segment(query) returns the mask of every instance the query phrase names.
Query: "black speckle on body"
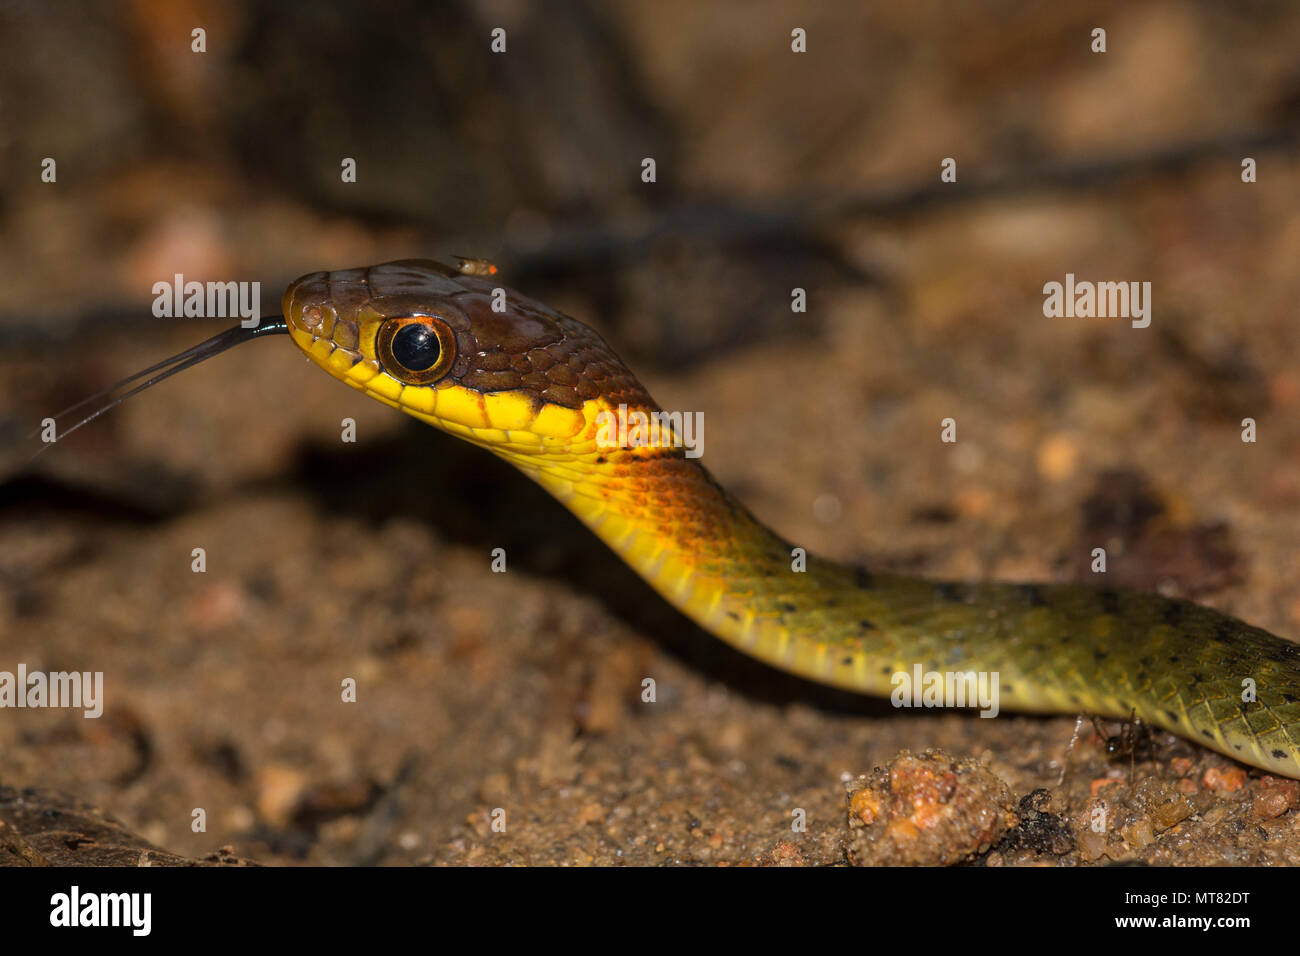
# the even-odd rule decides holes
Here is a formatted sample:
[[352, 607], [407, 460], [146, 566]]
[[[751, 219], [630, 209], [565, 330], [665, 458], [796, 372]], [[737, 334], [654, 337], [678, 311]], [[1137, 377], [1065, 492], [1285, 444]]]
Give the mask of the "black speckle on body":
[[934, 585], [934, 592], [937, 598], [946, 602], [956, 602], [961, 600], [961, 592], [958, 586], [949, 582], [939, 582]]

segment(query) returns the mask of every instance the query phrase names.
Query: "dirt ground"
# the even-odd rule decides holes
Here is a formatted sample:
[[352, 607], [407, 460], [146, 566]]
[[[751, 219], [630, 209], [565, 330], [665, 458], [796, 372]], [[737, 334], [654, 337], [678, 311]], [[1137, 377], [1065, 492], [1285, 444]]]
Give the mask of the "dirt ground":
[[[905, 711], [787, 677], [732, 651], [676, 614], [545, 493], [491, 457], [370, 401], [310, 367], [283, 337], [257, 341], [139, 396], [27, 466], [20, 437], [43, 415], [219, 330], [221, 322], [73, 323], [98, 306], [78, 278], [24, 339], [21, 304], [58, 285], [57, 258], [19, 252], [21, 229], [9, 216], [0, 243], [31, 268], [13, 280], [0, 363], [10, 444], [0, 502], [0, 669], [104, 671], [108, 704], [102, 720], [56, 710], [0, 711], [0, 818], [49, 858], [75, 862], [78, 845], [40, 841], [22, 791], [33, 787], [114, 817], [139, 838], [180, 857], [282, 864], [834, 865], [850, 863], [1101, 864], [1291, 864], [1300, 862], [1298, 787], [1163, 734], [1142, 740], [1133, 755], [1107, 755], [1105, 738], [1075, 718]], [[706, 466], [768, 523], [811, 552], [932, 577], [1009, 580], [1084, 580], [1092, 547], [1110, 552], [1109, 583], [1194, 598], [1293, 640], [1300, 636], [1300, 369], [1300, 156], [1288, 147], [1261, 153], [1259, 183], [1241, 183], [1239, 151], [1223, 147], [1187, 163], [1143, 165], [1080, 188], [1023, 188], [834, 222], [817, 234], [836, 251], [834, 267], [804, 246], [717, 249], [703, 240], [665, 240], [638, 264], [612, 260], [577, 277], [533, 264], [503, 279], [602, 329], [665, 407], [703, 412]], [[1224, 108], [1201, 95], [1242, 64], [1205, 78], [1195, 57], [1228, 29], [1196, 5], [1167, 5], [1162, 16], [1112, 13], [1144, 55], [1118, 49], [1116, 73], [1059, 82], [1061, 157], [1088, 139], [1090, 109], [1126, 97], [1143, 148], [1182, 139], [1174, 105], [1205, 100], [1200, 131]], [[682, 123], [693, 185], [727, 181], [739, 196], [780, 192], [762, 173], [804, 153], [766, 128], [757, 78], [716, 129]], [[396, 256], [493, 250], [443, 247], [444, 235], [381, 222], [346, 227], [307, 201], [276, 200], [278, 215], [308, 236], [260, 275]], [[947, 149], [915, 114], [936, 96], [950, 119], [965, 100], [919, 83], [889, 88], [877, 112], [910, 131], [880, 146], [869, 125], [839, 127], [844, 153], [818, 162], [830, 183], [871, 152], [871, 181], [901, 182], [918, 154], [928, 184]], [[884, 803], [854, 795], [879, 785], [890, 768], [895, 791], [948, 774], [973, 808], [937, 846], [862, 841]], [[1042, 285], [1065, 277], [1152, 282], [1153, 323], [1043, 317]], [[618, 14], [660, 103], [686, 104], [702, 69], [637, 7]], [[1010, 103], [998, 57], [972, 54], [979, 103]], [[153, 232], [120, 256], [171, 274]], [[1125, 91], [1154, 61], [1165, 66], [1172, 92]], [[732, 142], [752, 143], [748, 178], [725, 164]], [[1050, 60], [1015, 78], [1015, 89], [1047, 83]], [[968, 48], [928, 13], [939, 50]], [[808, 288], [809, 313], [789, 313], [790, 286]], [[1076, 25], [1039, 12], [1056, 44]], [[997, 144], [971, 122], [972, 155]], [[940, 421], [956, 419], [957, 443], [940, 442]], [[1263, 45], [1258, 59], [1284, 75], [1281, 57]], [[1257, 421], [1258, 442], [1242, 443], [1242, 418]], [[340, 441], [340, 421], [356, 420], [357, 443]], [[491, 571], [492, 549], [505, 548], [507, 572]], [[205, 549], [206, 572], [191, 570], [193, 548]], [[357, 681], [356, 702], [340, 700], [346, 678]], [[655, 702], [640, 699], [645, 677], [656, 681]]]

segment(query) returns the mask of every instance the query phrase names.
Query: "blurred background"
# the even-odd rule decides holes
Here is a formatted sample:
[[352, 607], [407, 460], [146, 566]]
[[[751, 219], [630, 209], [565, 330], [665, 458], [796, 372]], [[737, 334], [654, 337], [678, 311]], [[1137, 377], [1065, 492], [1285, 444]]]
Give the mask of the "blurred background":
[[[780, 532], [819, 553], [943, 577], [1067, 580], [1085, 574], [1091, 546], [1111, 548], [1115, 583], [1199, 598], [1291, 638], [1300, 633], [1294, 549], [1299, 523], [1300, 8], [1285, 2], [908, 3], [657, 2], [64, 2], [0, 4], [0, 377], [6, 398], [0, 413], [0, 668], [105, 670], [109, 700], [100, 722], [60, 712], [0, 712], [0, 786], [51, 788], [113, 815], [145, 839], [189, 858], [218, 850], [273, 863], [770, 862], [794, 800], [814, 809], [802, 861], [841, 860], [842, 774], [862, 772], [906, 746], [988, 754], [1017, 793], [1053, 784], [1073, 720], [896, 715], [747, 663], [672, 613], [546, 496], [504, 466], [330, 381], [280, 339], [252, 344], [169, 380], [30, 463], [26, 435], [45, 416], [230, 324], [151, 316], [155, 281], [261, 280], [265, 314], [297, 274], [415, 256], [484, 256], [499, 264], [504, 282], [597, 326], [666, 407], [705, 411], [706, 465]], [[1082, 279], [1152, 282], [1153, 324], [1042, 317], [1042, 286], [1070, 272]], [[1188, 846], [1115, 849], [1154, 862], [1290, 862], [1294, 839], [1241, 846], [1208, 824]], [[1070, 821], [1086, 807], [1088, 774], [1056, 788], [1056, 811]], [[486, 813], [503, 805], [521, 825], [491, 835]], [[637, 701], [646, 673], [663, 687], [656, 710]], [[342, 676], [360, 680], [359, 704], [338, 703]], [[958, 446], [937, 442], [940, 419], [957, 418]], [[491, 548], [506, 547], [511, 573], [489, 573]], [[358, 445], [337, 441], [342, 417], [358, 420]], [[1241, 444], [1241, 418], [1258, 420], [1259, 444]], [[191, 548], [207, 549], [208, 573], [191, 573]], [[808, 312], [790, 312], [792, 288], [808, 290]], [[1257, 160], [1258, 183], [1242, 183], [1242, 158]], [[944, 158], [956, 159], [957, 183], [939, 181]], [[57, 183], [41, 182], [43, 158], [57, 160]], [[356, 159], [356, 183], [340, 181], [343, 158]], [[657, 182], [641, 182], [643, 158], [656, 159]], [[791, 52], [793, 29], [806, 30], [807, 53]]]

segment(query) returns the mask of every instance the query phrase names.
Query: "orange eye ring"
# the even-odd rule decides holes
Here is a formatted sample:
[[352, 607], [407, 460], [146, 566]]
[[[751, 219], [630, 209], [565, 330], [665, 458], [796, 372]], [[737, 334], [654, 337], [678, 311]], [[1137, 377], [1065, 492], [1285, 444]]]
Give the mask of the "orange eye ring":
[[381, 325], [376, 337], [377, 356], [385, 372], [407, 385], [426, 385], [437, 381], [446, 375], [456, 358], [455, 332], [445, 321], [435, 316], [416, 315], [389, 319]]

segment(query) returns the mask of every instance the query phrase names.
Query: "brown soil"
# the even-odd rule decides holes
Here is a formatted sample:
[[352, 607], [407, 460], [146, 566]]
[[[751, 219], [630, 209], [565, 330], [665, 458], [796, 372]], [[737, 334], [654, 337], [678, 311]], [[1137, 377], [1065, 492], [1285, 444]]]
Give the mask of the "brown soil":
[[[0, 515], [0, 669], [104, 671], [108, 708], [99, 721], [56, 710], [0, 711], [0, 798], [0, 847], [17, 861], [77, 852], [45, 834], [24, 798], [110, 815], [134, 833], [100, 838], [197, 860], [335, 864], [834, 864], [871, 861], [848, 791], [926, 765], [961, 768], [914, 784], [940, 803], [957, 797], [943, 841], [891, 846], [890, 862], [1252, 864], [1300, 862], [1296, 787], [1162, 734], [1117, 757], [1077, 719], [900, 711], [784, 676], [734, 653], [677, 615], [548, 497], [500, 462], [339, 386], [274, 337], [212, 361], [132, 401], [26, 467], [9, 452]], [[538, 271], [503, 278], [603, 328], [665, 407], [705, 413], [705, 464], [780, 533], [818, 553], [936, 577], [1020, 580], [1079, 579], [1096, 545], [1112, 552], [1111, 583], [1190, 596], [1289, 638], [1300, 636], [1300, 372], [1300, 275], [1300, 160], [1288, 149], [1261, 154], [1259, 183], [1240, 182], [1240, 152], [1229, 147], [1176, 167], [1135, 163], [1132, 176], [1070, 188], [1017, 190], [827, 225], [818, 238], [871, 281], [848, 281], [805, 247], [749, 252], [676, 239], [584, 278]], [[1237, 110], [1284, 110], [1295, 15], [1255, 29], [1193, 5], [1171, 4], [1158, 16], [1105, 7], [1125, 40], [1099, 75], [1071, 54], [1079, 25], [1062, 13], [949, 29], [948, 5], [921, 5], [910, 28], [933, 40], [924, 58], [890, 60], [892, 15], [873, 23], [876, 58], [839, 39], [808, 75], [790, 76], [741, 44], [716, 61], [732, 21], [655, 3], [618, 15], [640, 74], [681, 137], [685, 185], [707, 194], [723, 182], [740, 199], [931, 180], [956, 141], [974, 168], [1031, 125], [1050, 164], [1236, 133]], [[16, 278], [0, 327], [28, 329], [27, 303], [41, 306], [40, 336], [0, 348], [5, 430], [16, 438], [42, 416], [219, 328], [180, 320], [72, 329], [60, 320], [173, 271], [172, 249], [230, 249], [232, 275], [268, 277], [429, 251], [493, 253], [493, 248], [444, 248], [450, 230], [408, 229], [239, 185], [191, 157], [57, 193], [24, 192], [4, 216], [0, 247]], [[1044, 319], [1042, 285], [1065, 276], [1153, 283], [1153, 324], [1144, 330], [1115, 319]], [[123, 235], [110, 228], [133, 202], [153, 211]], [[1122, 137], [1097, 117], [1119, 100], [1128, 108]], [[789, 314], [791, 286], [808, 288], [809, 313]], [[1222, 62], [1201, 55], [1219, 37], [1233, 48]], [[820, 81], [825, 104], [786, 87]], [[940, 421], [957, 420], [957, 444], [939, 442]], [[345, 417], [357, 420], [357, 443], [339, 441]], [[492, 549], [506, 549], [507, 573], [490, 571]], [[1257, 421], [1258, 442], [1242, 443], [1242, 418]], [[65, 195], [77, 196], [77, 229], [66, 218]], [[193, 548], [206, 550], [206, 572], [191, 571]], [[836, 86], [860, 67], [885, 73]], [[656, 681], [656, 701], [640, 700], [644, 678]]]

